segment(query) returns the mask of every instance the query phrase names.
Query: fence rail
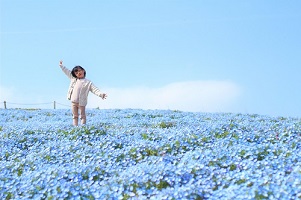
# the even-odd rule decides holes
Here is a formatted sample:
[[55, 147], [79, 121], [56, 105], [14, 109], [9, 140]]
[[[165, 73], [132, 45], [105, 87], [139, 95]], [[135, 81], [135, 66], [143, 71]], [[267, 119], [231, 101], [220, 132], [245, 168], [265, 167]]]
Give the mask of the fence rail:
[[60, 106], [70, 107], [70, 105], [61, 104], [61, 103], [55, 101], [46, 103], [40, 103], [30, 104], [18, 103], [14, 103], [5, 101], [3, 102], [4, 106], [4, 109], [7, 109], [7, 105], [9, 104], [16, 105], [24, 105], [22, 106], [27, 105], [42, 105], [53, 104], [53, 109], [56, 109], [56, 105], [62, 105]]

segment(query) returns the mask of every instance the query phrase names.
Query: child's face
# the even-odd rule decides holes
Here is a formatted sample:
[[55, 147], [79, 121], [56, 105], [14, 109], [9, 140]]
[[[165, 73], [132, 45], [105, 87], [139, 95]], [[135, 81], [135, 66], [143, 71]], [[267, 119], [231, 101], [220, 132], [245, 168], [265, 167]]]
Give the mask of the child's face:
[[84, 70], [80, 69], [75, 70], [74, 72], [78, 79], [79, 78], [84, 78]]

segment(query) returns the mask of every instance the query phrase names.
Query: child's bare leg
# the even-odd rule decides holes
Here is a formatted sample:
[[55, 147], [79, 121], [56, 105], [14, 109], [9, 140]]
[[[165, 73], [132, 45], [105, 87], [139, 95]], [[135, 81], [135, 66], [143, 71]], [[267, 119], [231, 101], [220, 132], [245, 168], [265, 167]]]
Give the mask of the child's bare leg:
[[72, 103], [72, 108], [73, 120], [73, 124], [74, 126], [78, 126], [78, 103]]

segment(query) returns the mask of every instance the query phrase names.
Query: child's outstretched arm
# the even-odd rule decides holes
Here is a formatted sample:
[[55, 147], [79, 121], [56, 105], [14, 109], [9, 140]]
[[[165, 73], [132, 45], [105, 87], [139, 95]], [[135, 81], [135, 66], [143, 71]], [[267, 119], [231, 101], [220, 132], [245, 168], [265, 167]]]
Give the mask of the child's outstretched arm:
[[91, 92], [98, 96], [102, 98], [103, 100], [107, 98], [107, 94], [103, 93], [101, 93], [101, 92], [92, 82], [90, 89]]
[[73, 77], [70, 70], [66, 68], [63, 64], [63, 62], [64, 61], [60, 60], [59, 65], [62, 70], [68, 77], [70, 79]]

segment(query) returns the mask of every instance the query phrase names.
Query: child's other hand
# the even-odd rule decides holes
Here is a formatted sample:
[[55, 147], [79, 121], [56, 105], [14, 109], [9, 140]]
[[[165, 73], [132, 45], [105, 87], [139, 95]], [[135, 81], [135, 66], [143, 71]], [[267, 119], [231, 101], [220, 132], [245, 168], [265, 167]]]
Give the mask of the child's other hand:
[[107, 94], [102, 94], [101, 97], [102, 99], [106, 99], [107, 98]]
[[62, 66], [63, 65], [63, 61], [61, 60], [60, 59], [59, 65]]

